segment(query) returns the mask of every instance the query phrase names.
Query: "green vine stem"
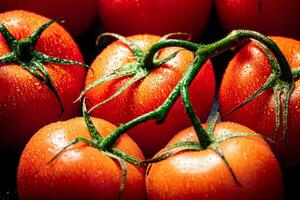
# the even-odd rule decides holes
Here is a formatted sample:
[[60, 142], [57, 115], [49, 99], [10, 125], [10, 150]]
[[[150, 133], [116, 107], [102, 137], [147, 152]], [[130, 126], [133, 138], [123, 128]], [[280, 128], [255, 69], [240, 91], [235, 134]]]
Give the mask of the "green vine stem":
[[267, 84], [269, 85], [263, 87], [264, 91], [268, 86], [276, 84], [275, 82], [280, 79], [283, 82], [293, 83], [293, 75], [290, 69], [288, 62], [279, 48], [271, 39], [257, 32], [248, 30], [235, 30], [222, 39], [214, 43], [206, 45], [198, 44], [188, 41], [171, 39], [163, 40], [151, 46], [142, 59], [140, 65], [145, 69], [151, 70], [154, 67], [153, 62], [156, 52], [164, 48], [174, 46], [181, 47], [190, 51], [196, 55], [192, 64], [188, 68], [181, 79], [160, 107], [154, 110], [138, 117], [126, 123], [121, 125], [112, 133], [104, 139], [102, 140], [100, 144], [103, 148], [108, 149], [112, 146], [121, 135], [131, 128], [145, 121], [152, 119], [156, 119], [158, 123], [162, 123], [167, 114], [174, 103], [181, 94], [183, 98], [184, 105], [190, 119], [194, 127], [198, 137], [201, 142], [202, 147], [206, 147], [210, 145], [211, 141], [207, 138], [208, 133], [203, 128], [193, 110], [188, 96], [187, 89], [188, 85], [190, 84], [197, 74], [206, 60], [216, 56], [229, 49], [247, 41], [254, 40], [265, 46], [273, 53], [274, 57], [268, 59], [272, 59], [270, 63], [273, 70], [271, 76], [277, 77]]
[[30, 73], [35, 77], [46, 85], [53, 93], [58, 101], [61, 111], [62, 115], [64, 111], [64, 107], [59, 95], [56, 90], [53, 84], [50, 76], [47, 69], [42, 63], [54, 63], [68, 65], [75, 65], [84, 67], [89, 68], [89, 66], [80, 62], [59, 58], [50, 56], [43, 53], [35, 50], [35, 46], [44, 31], [52, 24], [63, 19], [59, 18], [53, 20], [50, 20], [44, 24], [37, 30], [31, 34], [28, 38], [24, 38], [18, 41], [14, 37], [4, 25], [0, 23], [0, 32], [8, 45], [12, 51], [11, 52], [0, 57], [0, 64], [7, 64], [14, 63], [19, 65]]
[[[288, 85], [294, 83], [293, 79], [300, 74], [299, 70], [292, 72], [286, 59], [278, 47], [272, 40], [261, 34], [253, 31], [245, 30], [236, 30], [217, 42], [206, 45], [198, 44], [188, 41], [164, 38], [149, 48], [147, 52], [143, 52], [133, 43], [129, 40], [116, 34], [108, 33], [101, 36], [112, 36], [124, 42], [133, 52], [136, 58], [136, 61], [120, 67], [111, 73], [97, 80], [89, 85], [83, 90], [78, 99], [81, 99], [87, 91], [96, 86], [117, 77], [132, 75], [133, 77], [126, 86], [117, 91], [112, 97], [115, 98], [137, 80], [141, 79], [148, 75], [157, 65], [157, 63], [163, 63], [168, 61], [175, 57], [176, 53], [157, 61], [157, 54], [162, 48], [177, 46], [188, 50], [194, 53], [194, 60], [184, 73], [182, 77], [166, 99], [159, 107], [132, 120], [121, 125], [114, 131], [105, 138], [101, 137], [95, 128], [86, 109], [85, 102], [83, 100], [83, 115], [92, 139], [76, 138], [72, 141], [55, 156], [52, 161], [68, 147], [78, 142], [84, 142], [105, 153], [112, 158], [119, 161], [122, 169], [123, 176], [120, 191], [124, 186], [124, 173], [126, 176], [126, 167], [123, 161], [139, 165], [157, 162], [184, 150], [202, 151], [208, 148], [212, 149], [222, 158], [229, 170], [235, 182], [240, 185], [230, 165], [226, 159], [218, 143], [235, 137], [254, 136], [261, 136], [257, 134], [245, 133], [236, 133], [218, 138], [214, 138], [213, 133], [217, 120], [217, 116], [210, 122], [208, 126], [204, 129], [194, 111], [190, 100], [188, 88], [190, 84], [196, 76], [205, 62], [209, 59], [231, 48], [252, 40], [256, 41], [264, 49], [269, 60], [272, 70], [270, 77], [262, 87], [238, 106], [235, 109], [243, 105], [252, 100], [268, 87], [272, 87], [281, 93], [287, 93], [284, 104], [284, 109], [287, 109], [287, 103], [289, 99], [289, 95], [292, 87], [280, 87], [284, 82]], [[182, 99], [184, 107], [198, 137], [198, 142], [181, 142], [165, 148], [167, 152], [157, 156], [152, 159], [141, 161], [114, 148], [115, 143], [125, 132], [141, 123], [154, 118], [158, 124], [163, 122], [172, 106], [180, 95]], [[105, 100], [96, 105], [91, 109], [109, 101]], [[287, 111], [283, 113], [287, 117]]]
[[146, 66], [151, 67], [154, 54], [156, 52], [163, 48], [174, 46], [182, 47], [195, 53], [198, 55], [208, 55], [207, 59], [211, 58], [228, 50], [231, 48], [243, 43], [243, 41], [253, 39], [258, 41], [265, 45], [275, 56], [279, 64], [280, 69], [277, 70], [281, 72], [281, 80], [286, 81], [292, 81], [292, 74], [288, 63], [285, 57], [275, 42], [270, 39], [264, 35], [254, 31], [248, 30], [234, 30], [222, 39], [211, 44], [206, 45], [196, 44], [191, 42], [179, 40], [165, 40], [155, 44], [147, 51], [144, 58], [144, 62]]

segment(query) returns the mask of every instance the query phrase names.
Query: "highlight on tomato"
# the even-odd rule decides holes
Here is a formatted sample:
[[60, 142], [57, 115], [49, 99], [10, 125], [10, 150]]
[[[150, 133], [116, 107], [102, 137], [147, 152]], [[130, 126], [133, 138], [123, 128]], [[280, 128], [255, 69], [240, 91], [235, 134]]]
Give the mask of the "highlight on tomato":
[[183, 32], [191, 34], [194, 39], [198, 39], [202, 33], [208, 21], [211, 12], [212, 0], [162, 0], [98, 0], [98, 13], [102, 27], [105, 32], [112, 32], [127, 36], [138, 34], [149, 34], [162, 35], [175, 32]]
[[281, 68], [272, 66], [272, 62], [269, 58], [273, 55], [255, 42], [251, 42], [241, 49], [237, 53], [228, 65], [222, 80], [219, 93], [220, 109], [222, 119], [239, 123], [244, 125], [262, 134], [267, 137], [274, 139], [277, 143], [272, 145], [274, 151], [284, 167], [294, 167], [300, 165], [300, 161], [299, 157], [300, 151], [299, 147], [300, 141], [300, 136], [299, 132], [300, 126], [300, 92], [299, 82], [300, 62], [300, 42], [293, 39], [282, 37], [270, 37], [280, 48], [287, 60]]
[[[178, 47], [164, 48], [156, 54], [156, 64], [152, 67], [140, 67], [143, 63], [143, 57], [146, 51], [156, 42], [165, 40], [167, 38], [147, 34], [131, 36], [127, 38], [114, 34], [107, 34], [121, 39], [107, 46], [96, 58], [91, 65], [91, 70], [88, 71], [86, 82], [86, 87], [82, 93], [90, 100], [87, 104], [92, 116], [102, 118], [111, 122], [117, 125], [127, 122], [139, 116], [149, 112], [155, 109], [163, 103], [194, 59], [193, 53]], [[127, 132], [140, 147], [146, 157], [153, 155], [168, 142], [173, 135], [177, 131], [190, 125], [189, 119], [186, 115], [181, 99], [178, 99], [172, 107], [163, 123], [158, 125], [154, 119], [140, 124]], [[202, 121], [205, 121], [210, 111], [213, 102], [215, 91], [215, 78], [212, 63], [208, 60], [204, 65], [190, 86], [190, 96], [196, 112]]]
[[83, 64], [83, 58], [78, 47], [70, 35], [56, 21], [60, 19], [50, 20], [40, 15], [26, 11], [13, 11], [0, 13], [0, 122], [1, 131], [0, 138], [0, 149], [12, 150], [16, 150], [22, 147], [37, 130], [45, 125], [55, 121], [68, 119], [80, 114], [80, 104], [73, 102], [79, 94], [84, 85], [84, 80], [86, 73], [85, 67], [89, 67]]

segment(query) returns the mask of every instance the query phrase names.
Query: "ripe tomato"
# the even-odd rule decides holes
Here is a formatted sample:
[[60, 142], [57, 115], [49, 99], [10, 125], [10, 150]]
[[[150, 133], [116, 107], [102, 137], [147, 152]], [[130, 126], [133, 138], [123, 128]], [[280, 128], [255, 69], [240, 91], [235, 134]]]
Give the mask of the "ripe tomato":
[[0, 12], [19, 9], [31, 11], [42, 15], [52, 19], [60, 17], [66, 17], [66, 27], [72, 34], [72, 35], [76, 36], [85, 31], [92, 25], [96, 18], [96, 0], [45, 0], [41, 1], [31, 0], [0, 0]]
[[[146, 184], [148, 199], [179, 199], [200, 199], [239, 199], [282, 199], [283, 193], [283, 189], [282, 178], [279, 165], [276, 159], [268, 145], [263, 139], [257, 136], [249, 136], [247, 137], [238, 137], [229, 139], [219, 143], [224, 155], [241, 185], [240, 187], [234, 180], [226, 164], [216, 152], [210, 148], [200, 151], [184, 151], [152, 165], [146, 178]], [[218, 137], [241, 132], [254, 133], [253, 131], [241, 125], [228, 122], [224, 122], [216, 125], [213, 136]], [[179, 132], [169, 143], [169, 145], [183, 141], [198, 141], [194, 130], [192, 127]]]
[[269, 35], [291, 36], [295, 37], [300, 38], [300, 29], [298, 28], [300, 25], [300, 17], [298, 12], [300, 5], [300, 0], [215, 0], [216, 7], [220, 22], [223, 27], [228, 32], [235, 29], [252, 29], [263, 33]]
[[192, 34], [193, 38], [198, 38], [202, 32], [208, 20], [210, 13], [212, 4], [212, 0], [163, 0], [165, 1], [157, 0], [98, 0], [98, 10], [100, 18], [104, 31], [115, 32], [124, 35], [144, 34], [145, 33], [161, 35], [173, 32], [183, 32]]
[[[26, 146], [22, 154], [19, 164], [17, 178], [18, 192], [21, 199], [41, 199], [45, 200], [50, 199], [116, 199], [120, 188], [122, 174], [118, 162], [112, 159], [97, 149], [84, 143], [78, 143], [68, 148], [53, 161], [49, 163], [56, 153], [58, 152], [72, 140], [78, 137], [91, 138], [83, 118], [75, 118], [64, 122], [58, 122], [48, 125], [41, 129], [34, 135]], [[145, 194], [144, 169], [128, 163], [127, 164], [126, 184], [123, 192], [121, 195], [122, 199], [145, 199]], [[141, 151], [135, 143], [125, 134], [118, 141], [115, 147], [120, 150], [142, 160], [143, 156]], [[113, 131], [116, 127], [109, 122], [99, 119], [92, 119], [100, 135], [104, 137]]]
[[[228, 112], [244, 100], [260, 87], [262, 86], [271, 73], [271, 69], [267, 57], [259, 47], [255, 43], [250, 43], [240, 50], [230, 62], [226, 70], [221, 83], [219, 96], [220, 104], [220, 111], [223, 120], [233, 121], [247, 126], [260, 133], [270, 138], [274, 138], [275, 132], [275, 95], [272, 89], [267, 90], [251, 102], [243, 106], [229, 115]], [[300, 141], [300, 136], [299, 132], [300, 126], [300, 111], [299, 107], [300, 103], [300, 81], [297, 79], [295, 83], [295, 87], [292, 93], [289, 101], [287, 139], [287, 148], [284, 146], [282, 136], [283, 138], [282, 126], [280, 129], [278, 141], [278, 148], [274, 146], [274, 150], [279, 152], [278, 156], [285, 166], [299, 165], [300, 161], [299, 157], [300, 151], [299, 147]], [[295, 68], [300, 66], [300, 42], [295, 40], [281, 37], [271, 37], [282, 51], [291, 67]]]
[[[139, 116], [155, 109], [162, 104], [179, 80], [193, 59], [193, 53], [184, 50], [179, 52], [175, 58], [157, 68], [152, 70], [149, 75], [142, 80], [132, 85], [120, 95], [111, 101], [102, 105], [93, 111], [91, 115], [96, 117], [100, 117], [116, 124], [125, 123]], [[141, 124], [129, 130], [128, 134], [136, 141], [143, 151], [145, 156], [149, 156], [153, 154], [167, 143], [175, 132], [188, 126], [190, 123], [180, 99], [175, 102], [163, 124], [157, 125], [155, 120], [151, 120]], [[132, 52], [126, 45], [119, 41], [113, 43], [103, 50], [94, 61], [90, 67], [94, 70], [89, 70], [86, 81], [86, 85], [90, 84], [100, 77], [112, 72], [112, 70], [136, 60], [132, 56]], [[215, 85], [215, 80], [214, 73], [210, 60], [203, 67], [193, 82], [190, 87], [190, 94], [191, 100], [199, 117], [203, 121], [207, 118], [214, 99]], [[129, 78], [125, 77], [102, 84], [88, 91], [85, 96], [92, 102], [88, 106], [90, 107], [108, 98], [120, 88]], [[150, 35], [136, 35], [128, 38], [144, 51], [159, 40], [161, 37]], [[163, 58], [180, 49], [178, 48], [167, 48], [160, 52], [159, 59]]]
[[[63, 103], [65, 110], [62, 116], [59, 104], [56, 97], [50, 89], [26, 70], [20, 66], [12, 63], [13, 64], [0, 64], [0, 127], [1, 131], [0, 138], [0, 149], [5, 148], [14, 149], [26, 143], [33, 133], [43, 126], [52, 122], [59, 120], [71, 118], [80, 113], [80, 104], [73, 104], [74, 99], [79, 95], [80, 91], [83, 87], [85, 74], [85, 68], [78, 66], [71, 66], [49, 63], [44, 64], [48, 71], [52, 81]], [[69, 34], [59, 25], [55, 23], [45, 30], [35, 45], [36, 50], [51, 56], [83, 62], [83, 59], [79, 49]], [[25, 11], [13, 11], [0, 14], [0, 23], [4, 24], [14, 37], [18, 40], [27, 37], [39, 28], [43, 24], [49, 20], [39, 15]], [[0, 33], [0, 56], [8, 54], [11, 50]]]

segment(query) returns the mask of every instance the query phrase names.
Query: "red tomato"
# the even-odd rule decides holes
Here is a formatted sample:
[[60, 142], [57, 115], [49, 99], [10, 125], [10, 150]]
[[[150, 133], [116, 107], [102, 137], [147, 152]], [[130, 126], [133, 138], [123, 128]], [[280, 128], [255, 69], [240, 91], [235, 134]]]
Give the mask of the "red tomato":
[[[282, 178], [279, 165], [274, 155], [266, 142], [261, 138], [257, 136], [249, 137], [237, 137], [223, 141], [219, 145], [222, 150], [224, 155], [236, 176], [241, 186], [235, 182], [226, 164], [216, 152], [210, 148], [200, 151], [185, 151], [174, 155], [162, 161], [152, 164], [146, 179], [147, 194], [149, 200], [170, 199], [195, 200], [199, 198], [209, 200], [229, 199], [233, 200], [244, 199], [242, 200], [265, 199], [282, 199], [283, 195], [283, 189]], [[253, 131], [241, 125], [228, 122], [224, 122], [216, 125], [213, 136], [218, 137], [241, 132], [254, 133]], [[169, 145], [183, 141], [198, 141], [194, 130], [192, 127], [179, 132], [169, 143]]]
[[[63, 122], [59, 122], [53, 123], [41, 129], [34, 135], [26, 146], [23, 152], [19, 163], [17, 181], [19, 195], [21, 200], [41, 199], [45, 200], [56, 199], [116, 199], [120, 188], [122, 173], [118, 162], [112, 159], [97, 149], [84, 143], [78, 143], [68, 148], [53, 161], [49, 163], [53, 156], [69, 143], [69, 142], [77, 137], [91, 138], [83, 118], [76, 118]], [[126, 185], [121, 195], [122, 199], [145, 199], [145, 194], [144, 169], [128, 163], [126, 163], [127, 167]], [[118, 141], [115, 147], [120, 150], [142, 160], [143, 156], [141, 151], [135, 143], [125, 134]], [[105, 137], [117, 128], [109, 122], [99, 119], [92, 119], [101, 136]]]
[[234, 29], [252, 29], [263, 33], [268, 35], [291, 36], [300, 38], [300, 29], [298, 28], [300, 25], [300, 18], [299, 14], [300, 0], [215, 0], [216, 7], [220, 22], [223, 27], [228, 32]]
[[212, 0], [163, 0], [165, 1], [157, 0], [98, 0], [98, 7], [101, 24], [103, 27], [104, 31], [113, 32], [128, 36], [128, 35], [141, 34], [147, 33], [152, 34], [162, 35], [173, 32], [183, 32], [192, 34], [193, 38], [198, 38], [202, 32], [208, 20], [211, 10]]
[[[220, 88], [219, 98], [220, 102], [220, 111], [223, 120], [233, 121], [247, 126], [260, 133], [270, 138], [274, 138], [275, 134], [275, 96], [272, 89], [267, 90], [251, 102], [228, 115], [228, 112], [244, 100], [260, 87], [262, 86], [271, 73], [270, 65], [266, 56], [260, 48], [255, 43], [250, 43], [240, 50], [230, 62], [225, 72]], [[300, 161], [299, 157], [300, 151], [299, 147], [300, 141], [300, 136], [299, 132], [300, 126], [300, 111], [299, 107], [300, 103], [300, 81], [297, 79], [295, 83], [295, 87], [289, 102], [288, 117], [287, 144], [288, 148], [285, 148], [282, 137], [283, 137], [282, 126], [279, 133], [278, 144], [278, 149], [275, 145], [274, 150], [279, 152], [278, 156], [285, 166], [299, 165]], [[295, 40], [281, 37], [272, 37], [272, 38], [286, 57], [291, 67], [295, 68], [300, 66], [300, 42]]]
[[[12, 63], [13, 64], [0, 64], [0, 125], [1, 129], [0, 140], [0, 149], [5, 148], [15, 149], [21, 145], [25, 145], [29, 138], [41, 127], [54, 121], [71, 118], [80, 113], [80, 104], [74, 104], [73, 102], [79, 94], [84, 85], [84, 78], [86, 73], [84, 68], [79, 66], [71, 66], [48, 63], [44, 64], [48, 71], [55, 87], [63, 103], [65, 110], [62, 116], [59, 104], [56, 97], [50, 89], [26, 70], [20, 66]], [[83, 62], [83, 59], [79, 49], [69, 34], [59, 25], [55, 23], [50, 26], [41, 36], [36, 45], [36, 50], [55, 57], [68, 59]], [[25, 38], [38, 29], [43, 24], [49, 20], [39, 15], [25, 11], [13, 11], [0, 14], [0, 22], [4, 24], [14, 37], [18, 40]], [[0, 56], [8, 54], [11, 50], [0, 33]]]
[[25, 10], [31, 11], [42, 15], [52, 19], [60, 17], [66, 17], [66, 27], [72, 34], [72, 35], [76, 36], [85, 31], [92, 25], [96, 18], [96, 0], [45, 0], [41, 1], [35, 0], [0, 0], [0, 11], [4, 11], [20, 9]]
[[[113, 100], [99, 107], [90, 114], [96, 117], [100, 117], [116, 124], [124, 123], [145, 113], [152, 111], [162, 104], [178, 82], [193, 59], [193, 53], [184, 50], [179, 52], [175, 58], [159, 67], [151, 71], [147, 77], [131, 86], [120, 95]], [[163, 124], [157, 125], [155, 120], [151, 120], [141, 124], [129, 130], [129, 134], [137, 143], [143, 151], [145, 156], [151, 156], [168, 142], [175, 132], [188, 126], [190, 122], [184, 110], [181, 99], [175, 102]], [[86, 81], [86, 86], [103, 76], [112, 72], [112, 70], [136, 60], [132, 56], [132, 52], [126, 45], [119, 41], [113, 43], [103, 50], [94, 61], [90, 67], [94, 70], [89, 70]], [[205, 121], [209, 113], [213, 102], [215, 90], [215, 80], [214, 73], [210, 60], [203, 67], [193, 82], [190, 87], [190, 92], [191, 100], [195, 108], [196, 112], [202, 121]], [[126, 77], [125, 78], [114, 80], [96, 87], [85, 94], [90, 101], [89, 107], [106, 99], [118, 90], [130, 78]], [[144, 51], [159, 40], [161, 37], [150, 35], [136, 35], [128, 38]], [[178, 50], [180, 48], [166, 48], [160, 52], [159, 59], [163, 58]]]

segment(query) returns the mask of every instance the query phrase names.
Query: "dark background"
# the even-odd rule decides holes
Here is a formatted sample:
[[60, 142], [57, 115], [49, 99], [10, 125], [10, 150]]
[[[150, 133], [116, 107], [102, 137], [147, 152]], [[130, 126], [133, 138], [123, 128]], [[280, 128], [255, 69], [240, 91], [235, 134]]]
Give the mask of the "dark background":
[[[0, 151], [0, 200], [10, 200], [19, 199], [16, 191], [16, 173], [18, 162], [21, 152], [6, 152]], [[84, 56], [86, 64], [90, 64], [93, 60], [98, 54], [104, 46], [96, 47], [95, 41], [97, 37], [102, 31], [97, 20], [92, 27], [87, 31], [83, 34], [75, 38]], [[300, 180], [300, 168], [296, 168], [294, 169], [282, 169], [284, 178], [285, 192], [285, 199], [300, 199], [300, 194], [298, 191], [300, 184], [297, 184], [298, 180]], [[204, 32], [198, 42], [205, 43], [209, 43], [218, 40], [226, 35], [220, 26], [215, 12], [217, 11], [213, 10], [208, 23]], [[217, 82], [217, 86], [219, 86], [222, 75], [228, 62], [234, 54], [233, 52], [225, 52], [225, 53], [212, 59], [213, 65], [215, 70]], [[216, 100], [212, 112], [211, 116], [217, 111], [218, 105]]]

